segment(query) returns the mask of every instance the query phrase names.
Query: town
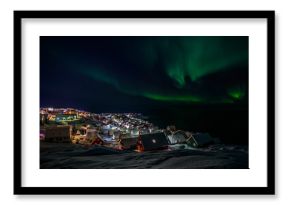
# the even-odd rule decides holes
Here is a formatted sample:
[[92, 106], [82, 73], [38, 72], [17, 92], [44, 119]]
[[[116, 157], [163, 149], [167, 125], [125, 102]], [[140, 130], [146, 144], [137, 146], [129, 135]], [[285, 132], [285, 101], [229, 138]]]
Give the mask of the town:
[[40, 108], [40, 140], [44, 142], [59, 143], [69, 143], [78, 144], [86, 146], [90, 146], [97, 145], [107, 149], [119, 151], [128, 150], [139, 152], [158, 150], [192, 149], [205, 146], [210, 144], [217, 143], [218, 139], [212, 137], [207, 133], [193, 132], [175, 129], [177, 128], [173, 125], [169, 125], [165, 128], [160, 128], [147, 121], [146, 117], [139, 113], [102, 113], [98, 114], [72, 108], [53, 108]]

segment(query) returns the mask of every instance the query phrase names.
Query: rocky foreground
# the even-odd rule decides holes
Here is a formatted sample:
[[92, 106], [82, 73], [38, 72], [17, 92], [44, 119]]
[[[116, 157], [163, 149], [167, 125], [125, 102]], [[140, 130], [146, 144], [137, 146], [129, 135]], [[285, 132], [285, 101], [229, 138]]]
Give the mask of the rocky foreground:
[[186, 147], [179, 146], [170, 151], [153, 151], [140, 153], [132, 151], [119, 151], [99, 146], [98, 145], [90, 147], [74, 144], [54, 143], [40, 142], [40, 168], [43, 169], [248, 169], [248, 150], [247, 146], [235, 145], [214, 145], [204, 148], [187, 149]]

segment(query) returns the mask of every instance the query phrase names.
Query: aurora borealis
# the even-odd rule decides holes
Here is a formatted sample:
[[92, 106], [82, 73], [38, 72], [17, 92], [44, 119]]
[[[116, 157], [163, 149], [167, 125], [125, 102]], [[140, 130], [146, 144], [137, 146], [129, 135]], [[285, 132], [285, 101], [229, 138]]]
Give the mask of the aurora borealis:
[[40, 106], [73, 107], [98, 112], [150, 112], [154, 110], [174, 110], [175, 113], [179, 112], [179, 108], [193, 109], [197, 106], [223, 107], [230, 106], [236, 110], [247, 110], [248, 98], [248, 36], [242, 36], [78, 36], [73, 37], [65, 36], [61, 37], [44, 36], [40, 38]]

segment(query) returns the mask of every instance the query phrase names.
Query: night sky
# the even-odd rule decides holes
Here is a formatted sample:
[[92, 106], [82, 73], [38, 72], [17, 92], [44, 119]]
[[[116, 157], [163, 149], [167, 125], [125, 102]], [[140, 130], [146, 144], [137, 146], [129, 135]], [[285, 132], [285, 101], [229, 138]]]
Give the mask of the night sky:
[[[248, 37], [244, 36], [226, 37], [202, 36], [131, 36], [125, 37], [121, 36], [63, 37], [41, 36], [40, 41], [40, 102], [42, 107], [72, 107], [94, 112], [138, 112], [155, 115], [181, 126], [187, 123], [186, 128], [190, 127], [202, 130], [207, 129], [217, 131], [223, 119], [228, 118], [236, 124], [235, 128], [240, 132], [247, 133], [248, 118]], [[190, 117], [195, 118], [192, 124], [187, 122]]]

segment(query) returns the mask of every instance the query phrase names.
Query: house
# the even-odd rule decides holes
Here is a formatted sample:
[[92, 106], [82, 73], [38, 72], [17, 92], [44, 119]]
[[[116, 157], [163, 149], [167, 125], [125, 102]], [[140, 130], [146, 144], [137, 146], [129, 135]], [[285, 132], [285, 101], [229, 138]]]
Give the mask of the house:
[[93, 145], [97, 144], [100, 145], [104, 145], [105, 142], [104, 141], [100, 135], [98, 134], [93, 138], [91, 140], [91, 144]]
[[46, 113], [40, 113], [40, 125], [43, 125], [48, 123], [48, 114]]
[[121, 131], [117, 130], [118, 131], [114, 131], [112, 138], [114, 140], [118, 140], [119, 139], [121, 135]]
[[163, 132], [157, 132], [159, 133], [155, 133], [143, 134], [139, 135], [137, 145], [137, 150], [140, 151], [146, 151], [153, 150], [164, 149], [168, 147], [169, 143], [168, 139], [167, 138]]
[[122, 138], [118, 140], [118, 149], [125, 150], [135, 150], [137, 146], [138, 138], [139, 137], [131, 137], [129, 138]]
[[201, 147], [214, 143], [218, 142], [217, 141], [216, 139], [211, 137], [209, 134], [210, 133], [193, 133], [187, 132], [180, 130], [173, 132], [171, 132], [166, 131], [168, 140], [171, 145], [178, 144], [185, 144], [185, 143], [192, 147]]
[[104, 144], [104, 140], [102, 138], [98, 133], [96, 129], [89, 127], [91, 126], [85, 126], [87, 127], [82, 127], [76, 131], [77, 132], [72, 135], [72, 143], [77, 144], [97, 144], [102, 145]]
[[193, 147], [201, 147], [214, 143], [216, 143], [216, 140], [209, 135], [209, 133], [193, 133], [187, 140], [187, 144]]
[[180, 130], [177, 131], [173, 133], [168, 134], [167, 137], [169, 141], [170, 144], [175, 144], [186, 143], [188, 137], [187, 136], [185, 132]]
[[45, 139], [43, 139], [47, 142], [53, 142], [66, 143], [70, 143], [71, 141], [70, 136], [71, 138], [71, 131], [70, 126], [51, 126], [53, 127], [49, 127], [45, 128]]
[[83, 135], [85, 142], [85, 143], [90, 144], [96, 144], [103, 145], [104, 143], [104, 141], [100, 135], [98, 134], [96, 129], [92, 128], [89, 126], [88, 125], [86, 131], [85, 135]]

